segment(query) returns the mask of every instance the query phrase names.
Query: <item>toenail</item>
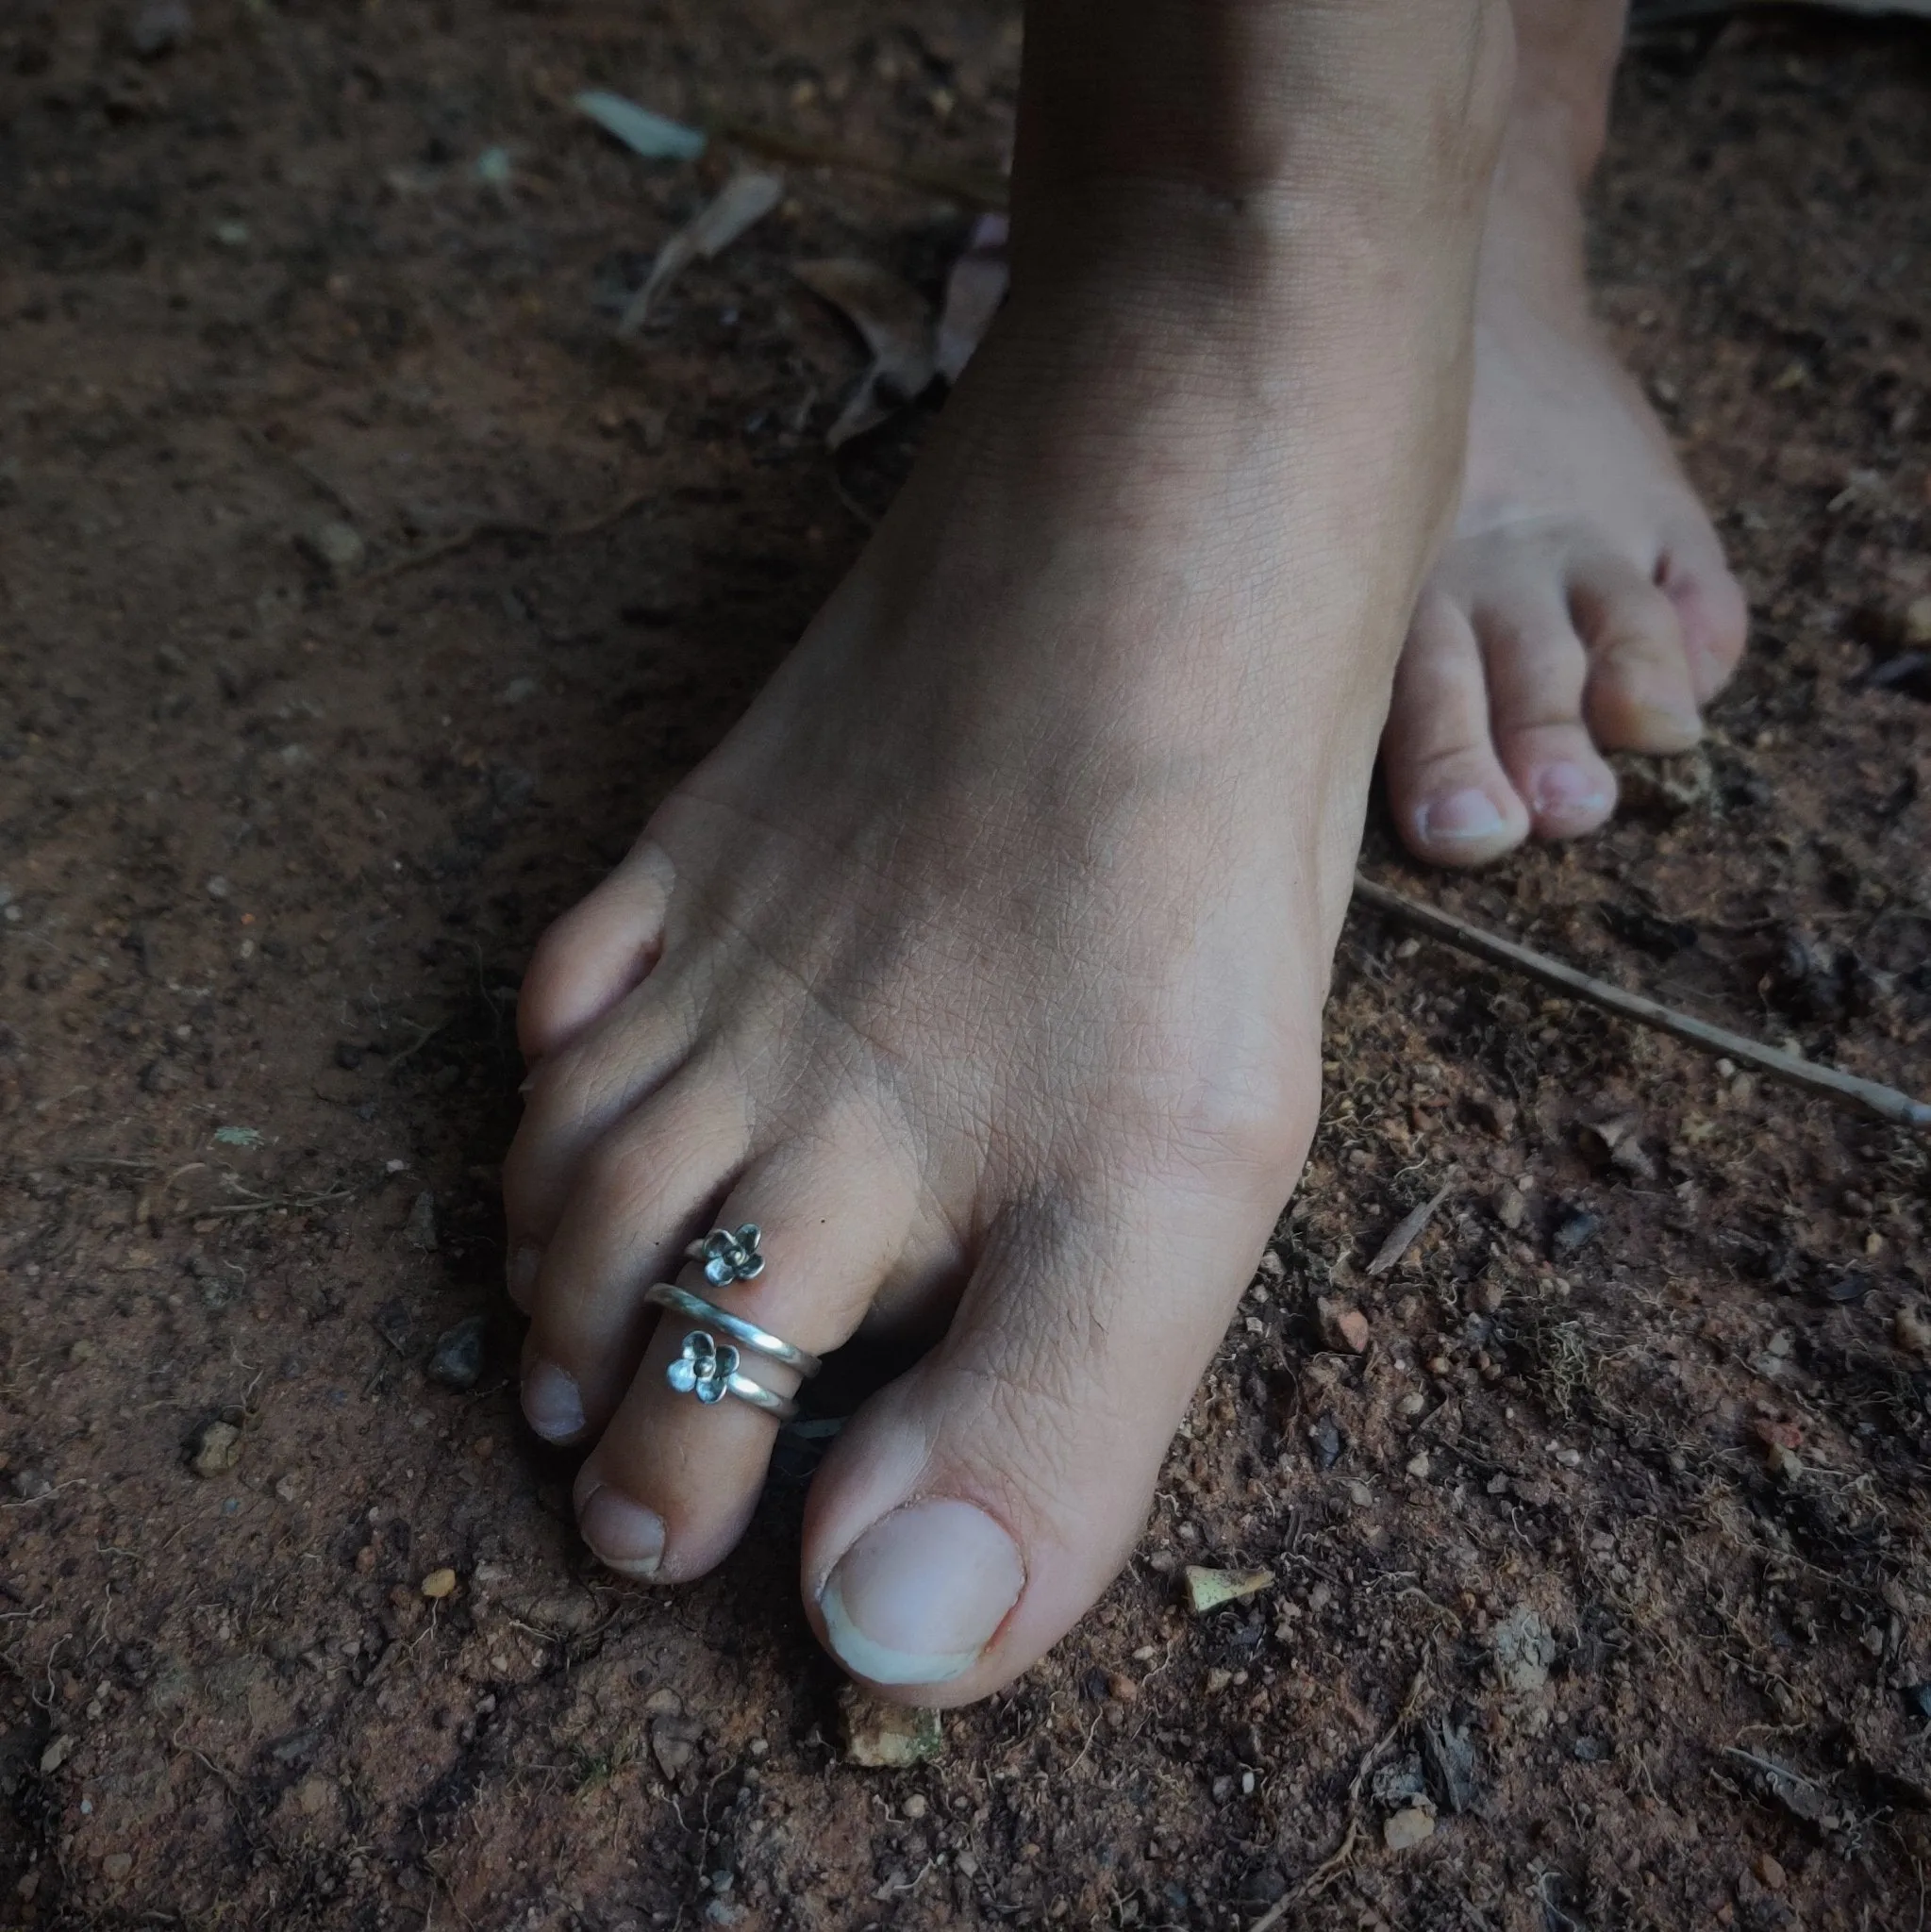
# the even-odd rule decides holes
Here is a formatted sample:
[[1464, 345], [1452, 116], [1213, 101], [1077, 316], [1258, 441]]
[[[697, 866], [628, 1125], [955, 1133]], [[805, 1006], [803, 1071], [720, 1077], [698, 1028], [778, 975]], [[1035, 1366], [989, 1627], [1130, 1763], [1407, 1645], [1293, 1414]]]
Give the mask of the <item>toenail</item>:
[[1537, 812], [1568, 814], [1597, 811], [1607, 808], [1614, 799], [1600, 778], [1574, 762], [1563, 761], [1542, 768], [1534, 777], [1532, 804]]
[[541, 1249], [531, 1243], [523, 1243], [514, 1250], [506, 1271], [507, 1289], [510, 1298], [519, 1307], [526, 1309], [541, 1267]]
[[577, 1512], [581, 1534], [593, 1554], [608, 1568], [633, 1578], [654, 1577], [660, 1565], [665, 1539], [663, 1523], [656, 1514], [608, 1486], [598, 1485]]
[[1504, 831], [1507, 821], [1485, 791], [1471, 787], [1422, 806], [1417, 815], [1418, 833], [1423, 840], [1467, 841], [1490, 838]]
[[1021, 1555], [1009, 1535], [986, 1513], [961, 1500], [933, 1499], [905, 1506], [874, 1524], [836, 1564], [818, 1597], [830, 1647], [839, 1661], [856, 1675], [882, 1685], [937, 1684], [957, 1677], [974, 1663], [1018, 1599], [1025, 1579]]
[[522, 1407], [531, 1427], [539, 1435], [551, 1441], [564, 1442], [581, 1433], [587, 1423], [577, 1382], [555, 1363], [540, 1359], [531, 1365], [522, 1378]]

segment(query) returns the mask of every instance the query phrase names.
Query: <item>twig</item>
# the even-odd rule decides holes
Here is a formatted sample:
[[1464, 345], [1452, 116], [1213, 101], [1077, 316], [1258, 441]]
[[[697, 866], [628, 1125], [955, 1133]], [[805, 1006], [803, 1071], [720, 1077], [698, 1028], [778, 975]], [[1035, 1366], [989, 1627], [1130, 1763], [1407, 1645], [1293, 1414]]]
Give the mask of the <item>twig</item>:
[[1360, 1797], [1373, 1768], [1387, 1748], [1414, 1718], [1423, 1699], [1433, 1647], [1432, 1638], [1425, 1648], [1393, 1724], [1364, 1753], [1348, 1791], [1349, 1818], [1341, 1843], [1311, 1874], [1273, 1906], [1248, 1928], [1248, 1932], [1273, 1932], [1294, 1907], [1306, 1899], [1317, 1896], [1350, 1864], [1360, 1835]]
[[626, 518], [651, 499], [654, 492], [643, 490], [630, 494], [609, 508], [579, 523], [558, 526], [543, 525], [511, 518], [483, 518], [451, 537], [397, 558], [355, 577], [343, 588], [357, 591], [452, 557], [489, 538], [524, 538], [551, 542], [575, 540], [597, 532]]
[[951, 199], [977, 208], [1000, 212], [1008, 206], [1008, 185], [1002, 177], [974, 171], [912, 163], [891, 163], [752, 123], [724, 118], [714, 123], [715, 133], [768, 158], [865, 174], [904, 187]]
[[1413, 1209], [1398, 1223], [1364, 1272], [1370, 1276], [1376, 1276], [1389, 1273], [1397, 1265], [1424, 1229], [1436, 1211], [1448, 1197], [1455, 1184], [1451, 1181], [1446, 1183], [1430, 1198]]
[[1414, 926], [1437, 940], [1541, 982], [1625, 1019], [1663, 1031], [1705, 1051], [1729, 1057], [1789, 1084], [1830, 1097], [1841, 1105], [1883, 1121], [1931, 1134], [1931, 1107], [1892, 1087], [1867, 1080], [1765, 1045], [1590, 975], [1510, 940], [1505, 939], [1357, 874], [1356, 901]]

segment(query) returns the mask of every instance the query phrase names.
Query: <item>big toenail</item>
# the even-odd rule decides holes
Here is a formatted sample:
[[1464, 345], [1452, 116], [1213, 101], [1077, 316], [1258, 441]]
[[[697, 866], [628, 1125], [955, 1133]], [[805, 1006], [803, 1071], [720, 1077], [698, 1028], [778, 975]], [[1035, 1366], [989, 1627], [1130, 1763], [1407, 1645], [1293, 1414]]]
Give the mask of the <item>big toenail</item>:
[[1600, 778], [1573, 762], [1563, 761], [1543, 768], [1535, 775], [1532, 803], [1539, 813], [1576, 813], [1601, 810], [1612, 803], [1612, 796]]
[[1422, 806], [1418, 813], [1418, 831], [1423, 840], [1470, 841], [1493, 837], [1505, 829], [1504, 816], [1487, 793], [1478, 788], [1467, 788]]
[[663, 1522], [653, 1512], [608, 1487], [599, 1485], [585, 1501], [578, 1512], [579, 1528], [590, 1549], [606, 1567], [624, 1575], [645, 1579], [655, 1575], [661, 1562], [665, 1538]]
[[830, 1646], [840, 1662], [854, 1674], [882, 1685], [938, 1684], [957, 1677], [974, 1663], [1018, 1599], [1024, 1583], [1024, 1569], [1016, 1544], [997, 1522], [972, 1505], [955, 1499], [933, 1499], [906, 1506], [883, 1518], [858, 1540], [833, 1569], [818, 1597]]
[[532, 1429], [546, 1440], [560, 1442], [571, 1441], [586, 1427], [586, 1417], [577, 1382], [568, 1373], [550, 1361], [540, 1359], [531, 1365], [522, 1378], [522, 1407]]
[[531, 1243], [522, 1243], [514, 1250], [506, 1271], [507, 1289], [510, 1298], [519, 1307], [527, 1310], [531, 1293], [541, 1268], [541, 1249]]

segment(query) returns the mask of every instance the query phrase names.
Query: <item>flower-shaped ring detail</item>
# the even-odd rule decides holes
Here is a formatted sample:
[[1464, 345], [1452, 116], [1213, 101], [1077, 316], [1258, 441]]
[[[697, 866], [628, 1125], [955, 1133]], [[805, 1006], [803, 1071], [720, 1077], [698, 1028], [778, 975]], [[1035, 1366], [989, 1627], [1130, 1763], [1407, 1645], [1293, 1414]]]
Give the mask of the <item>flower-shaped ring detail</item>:
[[741, 1358], [739, 1349], [727, 1343], [720, 1347], [710, 1333], [696, 1329], [684, 1337], [680, 1356], [667, 1367], [666, 1377], [670, 1387], [680, 1393], [693, 1393], [702, 1404], [716, 1404], [731, 1391], [731, 1380], [738, 1371]]

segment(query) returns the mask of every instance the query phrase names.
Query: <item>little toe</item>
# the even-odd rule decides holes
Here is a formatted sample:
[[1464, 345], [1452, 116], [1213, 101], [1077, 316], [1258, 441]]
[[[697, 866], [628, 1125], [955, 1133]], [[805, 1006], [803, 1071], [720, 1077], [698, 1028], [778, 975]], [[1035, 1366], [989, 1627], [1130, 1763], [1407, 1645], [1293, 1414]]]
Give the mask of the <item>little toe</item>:
[[1529, 813], [1535, 836], [1547, 840], [1580, 836], [1600, 826], [1615, 810], [1617, 783], [1581, 718], [1588, 670], [1587, 654], [1572, 622], [1559, 576], [1538, 568], [1502, 585], [1472, 613], [1488, 674], [1493, 735], [1500, 761]]
[[1675, 608], [1694, 696], [1700, 705], [1706, 705], [1727, 682], [1743, 656], [1748, 635], [1748, 605], [1741, 587], [1727, 566], [1718, 537], [1704, 522], [1667, 541], [1657, 575], [1658, 585]]
[[654, 841], [643, 839], [591, 893], [550, 925], [539, 943], [524, 980], [518, 1005], [518, 1040], [526, 1060], [537, 1061], [576, 1038], [610, 1009], [643, 978], [657, 956], [673, 874], [669, 858]]
[[[1004, 1686], [1043, 1654], [1094, 1602], [1125, 1559], [1140, 1529], [1164, 1452], [1222, 1328], [1242, 1273], [1231, 1241], [1265, 1239], [1265, 1215], [1249, 1230], [1220, 1225], [1190, 1241], [1120, 1231], [1116, 1196], [1110, 1221], [1063, 1213], [1042, 1233], [1039, 1216], [994, 1233], [945, 1340], [912, 1371], [874, 1397], [846, 1427], [815, 1480], [807, 1509], [802, 1582], [818, 1637], [847, 1672], [894, 1696], [925, 1705], [963, 1704]], [[1225, 1295], [1207, 1285], [1231, 1275]]]
[[[690, 1580], [713, 1568], [740, 1540], [756, 1503], [779, 1424], [774, 1416], [731, 1393], [702, 1400], [702, 1391], [721, 1388], [729, 1364], [710, 1352], [736, 1346], [739, 1374], [782, 1396], [795, 1391], [797, 1373], [692, 1316], [665, 1312], [619, 1407], [578, 1475], [575, 1493], [580, 1526], [592, 1554], [619, 1574], [665, 1583]], [[756, 1224], [767, 1266], [753, 1279], [713, 1283], [693, 1264], [678, 1279], [703, 1299], [815, 1356], [849, 1339], [904, 1251], [917, 1198], [913, 1186], [863, 1150], [854, 1158], [789, 1150], [747, 1170], [716, 1218], [723, 1229]], [[673, 1384], [668, 1373], [682, 1360], [685, 1382]]]
[[1418, 857], [1437, 865], [1473, 866], [1488, 862], [1521, 842], [1530, 829], [1528, 814], [1496, 758], [1490, 728], [1490, 699], [1480, 646], [1465, 613], [1450, 596], [1432, 589], [1423, 593], [1398, 664], [1381, 753], [1390, 799], [1403, 840]]
[[649, 1338], [651, 1319], [642, 1295], [652, 1283], [675, 1272], [680, 1255], [742, 1163], [751, 1139], [746, 1108], [734, 1089], [696, 1062], [605, 1136], [587, 1155], [554, 1227], [527, 1220], [512, 1225], [510, 1291], [533, 1317], [523, 1353], [525, 1416], [539, 1435], [557, 1442], [578, 1441], [602, 1424], [618, 1406]]
[[1590, 660], [1584, 709], [1598, 745], [1659, 755], [1688, 751], [1701, 739], [1702, 723], [1689, 667], [1677, 607], [1652, 578], [1631, 562], [1606, 552], [1578, 559], [1570, 569], [1570, 611]]

